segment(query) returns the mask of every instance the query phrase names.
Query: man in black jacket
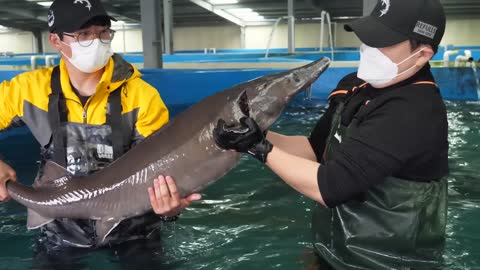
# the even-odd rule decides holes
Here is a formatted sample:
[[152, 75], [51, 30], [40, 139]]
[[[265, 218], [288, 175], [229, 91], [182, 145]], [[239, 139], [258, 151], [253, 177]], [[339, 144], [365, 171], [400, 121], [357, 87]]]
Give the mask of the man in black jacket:
[[221, 147], [251, 154], [264, 162], [289, 185], [304, 195], [318, 202], [318, 206], [314, 212], [312, 225], [315, 249], [318, 255], [336, 269], [421, 269], [435, 267], [441, 263], [445, 235], [448, 162], [448, 125], [445, 107], [438, 88], [430, 71], [429, 61], [436, 52], [444, 33], [446, 21], [442, 6], [438, 0], [382, 0], [370, 15], [345, 26], [347, 31], [353, 31], [363, 43], [360, 49], [361, 58], [358, 72], [344, 77], [330, 96], [328, 110], [316, 125], [310, 137], [284, 136], [270, 131], [265, 138], [253, 119], [247, 118], [239, 122], [249, 131], [242, 133], [220, 123], [214, 131], [216, 141]]

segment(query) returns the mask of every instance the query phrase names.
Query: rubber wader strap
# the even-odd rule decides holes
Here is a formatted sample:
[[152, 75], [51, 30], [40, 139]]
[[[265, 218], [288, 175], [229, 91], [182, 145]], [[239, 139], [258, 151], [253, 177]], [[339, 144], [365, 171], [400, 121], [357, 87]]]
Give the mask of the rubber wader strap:
[[124, 140], [123, 133], [124, 135], [121, 114], [122, 110], [121, 99], [122, 88], [125, 86], [123, 85], [115, 90], [109, 95], [106, 120], [107, 124], [111, 127], [112, 131], [111, 138], [112, 142], [114, 159], [119, 158], [124, 152]]
[[52, 92], [49, 96], [48, 115], [49, 120], [52, 131], [52, 135], [51, 144], [53, 141], [54, 147], [53, 160], [62, 166], [66, 167], [66, 158], [65, 137], [63, 133], [61, 128], [61, 124], [67, 121], [67, 116], [66, 101], [61, 89], [60, 74], [60, 69], [58, 66], [53, 69], [51, 77], [51, 88]]

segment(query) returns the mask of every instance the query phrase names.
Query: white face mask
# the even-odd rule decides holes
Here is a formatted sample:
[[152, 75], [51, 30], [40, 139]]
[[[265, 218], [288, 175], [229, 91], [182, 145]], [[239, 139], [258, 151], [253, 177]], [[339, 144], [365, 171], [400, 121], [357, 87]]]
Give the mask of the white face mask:
[[69, 44], [63, 43], [71, 48], [72, 52], [72, 57], [70, 58], [66, 56], [62, 51], [62, 53], [77, 69], [85, 73], [92, 73], [97, 71], [103, 68], [108, 63], [109, 59], [113, 54], [110, 44], [106, 44], [102, 43], [99, 39], [95, 39], [91, 45], [87, 47], [81, 46], [78, 42], [74, 42]]
[[386, 84], [390, 82], [399, 76], [409, 71], [415, 67], [415, 65], [404, 71], [399, 74], [398, 71], [398, 66], [402, 64], [425, 49], [423, 48], [415, 53], [411, 55], [404, 60], [397, 64], [393, 62], [379, 50], [375, 48], [370, 47], [364, 44], [362, 44], [360, 48], [360, 64], [358, 70], [357, 77], [365, 81], [370, 84], [374, 87], [378, 87]]

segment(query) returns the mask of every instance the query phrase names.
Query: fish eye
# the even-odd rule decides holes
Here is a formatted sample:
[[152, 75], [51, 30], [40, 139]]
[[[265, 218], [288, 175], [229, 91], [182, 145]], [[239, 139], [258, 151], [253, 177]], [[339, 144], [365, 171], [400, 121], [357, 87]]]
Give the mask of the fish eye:
[[297, 74], [295, 72], [293, 75], [293, 80], [297, 83], [301, 82], [300, 81], [300, 80]]

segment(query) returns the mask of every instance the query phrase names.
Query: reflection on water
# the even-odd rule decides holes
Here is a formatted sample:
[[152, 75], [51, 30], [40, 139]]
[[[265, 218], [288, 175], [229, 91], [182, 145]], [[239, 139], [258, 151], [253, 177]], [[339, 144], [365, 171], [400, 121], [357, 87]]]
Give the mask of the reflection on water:
[[474, 78], [478, 96], [480, 96], [480, 82], [479, 73], [477, 72], [477, 68], [475, 63], [472, 63], [471, 67], [473, 72]]
[[[166, 269], [305, 269], [312, 259], [307, 254], [311, 253], [310, 234], [310, 211], [314, 205], [312, 201], [300, 195], [287, 186], [268, 170], [245, 155], [238, 166], [220, 181], [211, 186], [203, 193], [204, 200], [193, 204], [176, 224], [169, 224], [164, 227], [162, 242], [155, 246], [120, 247], [95, 251], [68, 257], [68, 269], [76, 265], [82, 269], [144, 269], [151, 267]], [[446, 269], [480, 269], [480, 235], [477, 230], [480, 226], [480, 154], [480, 103], [447, 102], [450, 130], [450, 147], [449, 205], [447, 233]], [[33, 249], [35, 232], [27, 231], [25, 227], [26, 217], [24, 208], [13, 202], [0, 204], [0, 243], [0, 263], [2, 269], [30, 269], [34, 263]], [[313, 102], [291, 105], [272, 128], [286, 134], [308, 134], [321, 113], [323, 103]], [[38, 158], [37, 147], [31, 138], [27, 140], [23, 137], [9, 138], [8, 143], [0, 142], [0, 152], [5, 154], [12, 161], [21, 179], [33, 179]], [[57, 268], [65, 270], [65, 265]]]
[[449, 119], [450, 163], [449, 190], [449, 205], [447, 229], [447, 241], [446, 256], [447, 269], [480, 269], [480, 235], [477, 230], [480, 226], [480, 178], [479, 174], [480, 168], [480, 102], [447, 102], [448, 115]]

